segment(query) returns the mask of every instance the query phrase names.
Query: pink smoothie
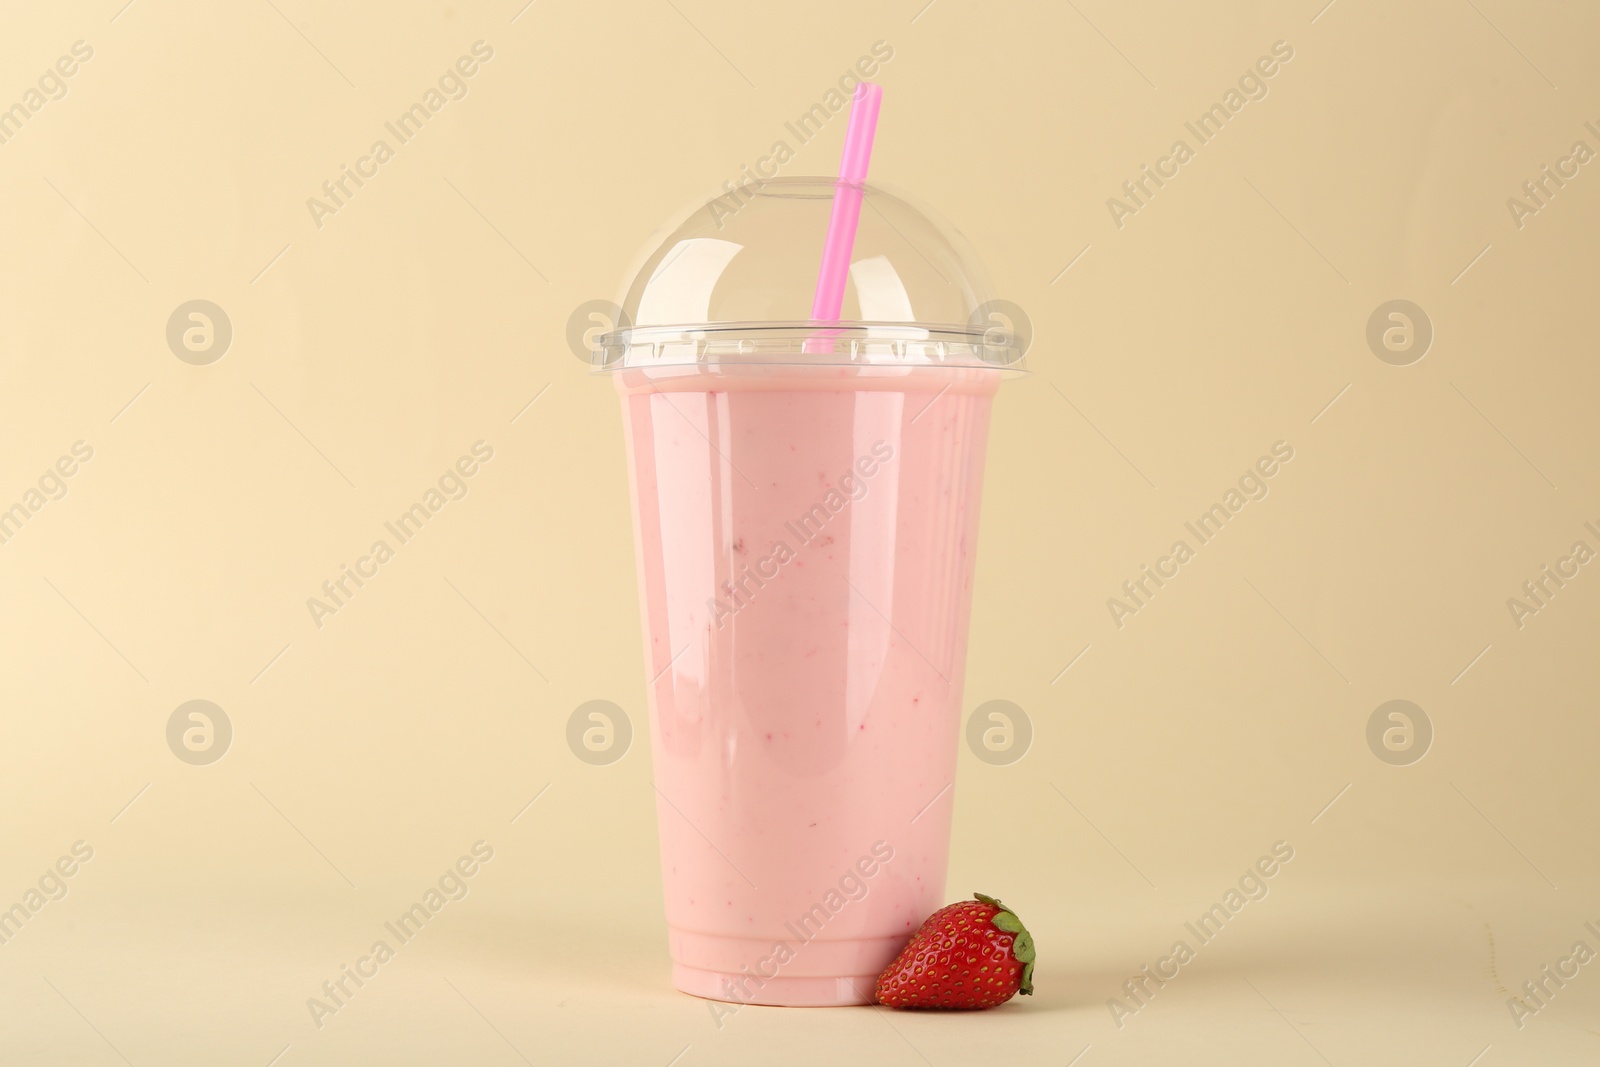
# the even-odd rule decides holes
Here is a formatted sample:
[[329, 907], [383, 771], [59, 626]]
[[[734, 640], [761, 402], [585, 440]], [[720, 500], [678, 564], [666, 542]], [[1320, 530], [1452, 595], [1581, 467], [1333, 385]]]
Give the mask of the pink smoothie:
[[869, 1002], [874, 980], [925, 917], [943, 904], [978, 511], [990, 405], [1000, 374], [983, 368], [742, 366], [623, 370], [615, 376], [624, 406], [650, 694], [654, 779], [674, 983], [682, 991], [717, 1000], [790, 1006]]

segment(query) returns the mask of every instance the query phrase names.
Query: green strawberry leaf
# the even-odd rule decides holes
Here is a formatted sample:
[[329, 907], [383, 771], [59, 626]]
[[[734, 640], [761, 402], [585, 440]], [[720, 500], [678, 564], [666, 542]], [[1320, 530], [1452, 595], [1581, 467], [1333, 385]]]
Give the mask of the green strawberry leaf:
[[1018, 917], [1012, 912], [1003, 910], [995, 915], [991, 921], [994, 926], [1006, 932], [1015, 933], [1025, 932], [1025, 928]]
[[1021, 975], [1019, 992], [1023, 995], [1032, 995], [1033, 991], [1032, 976], [1034, 968], [1034, 962], [1031, 960], [1025, 964]]
[[1004, 909], [1005, 907], [998, 899], [982, 893], [973, 893], [976, 900]]
[[1035, 961], [1036, 953], [1034, 942], [1029, 932], [1022, 930], [1015, 938], [1012, 950], [1015, 958], [1020, 962], [1031, 965]]

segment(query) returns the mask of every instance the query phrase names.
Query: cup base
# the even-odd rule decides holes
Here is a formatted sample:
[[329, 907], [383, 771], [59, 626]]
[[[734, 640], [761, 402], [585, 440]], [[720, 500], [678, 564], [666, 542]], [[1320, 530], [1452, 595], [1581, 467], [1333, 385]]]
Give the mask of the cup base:
[[746, 974], [711, 971], [674, 963], [672, 972], [673, 984], [678, 990], [701, 998], [729, 1003], [797, 1007], [855, 1006], [872, 1003], [878, 974], [831, 977], [777, 977], [765, 979], [759, 988]]

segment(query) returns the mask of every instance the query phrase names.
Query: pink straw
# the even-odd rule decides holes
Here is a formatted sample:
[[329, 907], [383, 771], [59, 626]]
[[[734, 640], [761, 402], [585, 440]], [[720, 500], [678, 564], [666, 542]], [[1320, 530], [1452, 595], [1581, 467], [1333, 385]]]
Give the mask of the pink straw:
[[860, 82], [855, 89], [830, 222], [826, 237], [811, 319], [821, 322], [836, 322], [840, 317], [862, 202], [861, 185], [866, 179], [882, 96], [882, 87], [873, 83]]

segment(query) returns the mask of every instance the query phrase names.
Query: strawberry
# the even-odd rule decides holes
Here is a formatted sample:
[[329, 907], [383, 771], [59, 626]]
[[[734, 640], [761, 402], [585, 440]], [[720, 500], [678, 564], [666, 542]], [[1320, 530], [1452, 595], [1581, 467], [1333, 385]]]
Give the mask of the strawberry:
[[982, 1009], [997, 1006], [1016, 994], [1031, 995], [1035, 953], [1034, 941], [1016, 914], [996, 899], [978, 892], [973, 900], [951, 904], [935, 912], [919, 927], [899, 955], [878, 978], [876, 990], [878, 1003], [897, 1008]]

